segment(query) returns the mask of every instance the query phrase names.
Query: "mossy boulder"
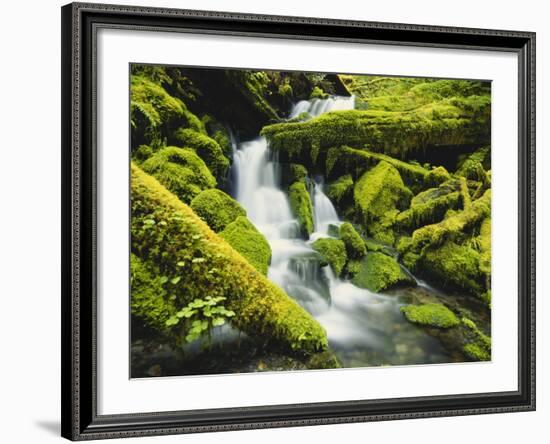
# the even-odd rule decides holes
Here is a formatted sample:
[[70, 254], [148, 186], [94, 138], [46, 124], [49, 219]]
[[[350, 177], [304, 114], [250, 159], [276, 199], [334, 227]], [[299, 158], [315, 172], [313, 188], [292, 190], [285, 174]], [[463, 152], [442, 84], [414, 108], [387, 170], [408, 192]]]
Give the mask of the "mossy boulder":
[[380, 252], [369, 252], [362, 261], [352, 281], [353, 284], [359, 287], [368, 289], [374, 293], [397, 287], [404, 286], [416, 285], [415, 281], [411, 276], [406, 273], [395, 259]]
[[225, 240], [262, 274], [267, 275], [268, 268], [271, 260], [271, 249], [269, 244], [265, 238], [247, 218], [243, 216], [239, 216], [235, 221], [227, 225], [220, 235]]
[[238, 202], [222, 191], [216, 188], [203, 191], [199, 194], [191, 201], [190, 205], [194, 212], [202, 219], [216, 232], [224, 230], [226, 226], [235, 220], [240, 216], [246, 216], [246, 211]]
[[393, 232], [391, 228], [396, 214], [407, 207], [412, 197], [412, 193], [404, 184], [398, 171], [392, 165], [385, 161], [381, 161], [378, 165], [361, 176], [355, 185], [354, 192], [355, 207], [357, 216], [369, 235], [375, 239], [390, 244], [394, 243]]
[[188, 203], [202, 191], [216, 186], [217, 182], [212, 174], [202, 159], [196, 154], [194, 150], [186, 148], [167, 147], [158, 151], [146, 160], [142, 165], [143, 170], [152, 175], [164, 186], [184, 202]]
[[[131, 246], [132, 258], [137, 258], [146, 266], [150, 273], [159, 273], [161, 279], [153, 285], [152, 290], [140, 294], [154, 296], [161, 295], [166, 304], [177, 311], [196, 298], [202, 299], [206, 296], [226, 298], [224, 306], [237, 314], [230, 319], [233, 326], [251, 336], [257, 336], [287, 349], [309, 354], [325, 350], [328, 346], [326, 332], [312, 317], [283, 291], [259, 272], [239, 253], [221, 237], [216, 234], [186, 205], [154, 178], [132, 163], [131, 172]], [[178, 330], [167, 326], [168, 334], [178, 334]], [[157, 321], [162, 323], [163, 312]], [[165, 290], [159, 292], [158, 284]], [[134, 306], [133, 311], [142, 309]]]
[[472, 320], [466, 318], [462, 318], [462, 322], [465, 332], [465, 342], [462, 349], [466, 356], [473, 361], [491, 361], [491, 338], [483, 333]]
[[359, 259], [366, 255], [367, 249], [364, 241], [352, 224], [348, 222], [344, 222], [339, 228], [339, 237], [345, 243], [348, 258], [353, 259]]
[[199, 132], [205, 132], [204, 127], [199, 118], [189, 111], [183, 101], [170, 95], [160, 84], [143, 75], [132, 75], [130, 82], [130, 119], [132, 135], [132, 146], [136, 147], [143, 144], [150, 145], [156, 148], [163, 144], [163, 140], [169, 138], [176, 129], [181, 127], [190, 128]]
[[486, 289], [484, 277], [480, 268], [480, 253], [466, 245], [459, 245], [451, 241], [448, 241], [441, 246], [434, 248], [427, 248], [423, 253], [420, 260], [417, 265], [418, 272], [424, 276], [434, 279], [443, 286], [457, 288], [468, 292], [479, 297], [484, 293]]
[[451, 179], [449, 172], [442, 166], [439, 166], [432, 169], [428, 172], [424, 178], [425, 184], [427, 186], [437, 186]]
[[460, 322], [459, 318], [450, 310], [442, 304], [430, 303], [431, 304], [415, 305], [408, 305], [400, 308], [406, 318], [410, 322], [424, 326], [440, 328], [449, 328], [458, 326]]
[[315, 251], [319, 252], [323, 259], [329, 265], [330, 265], [336, 276], [340, 276], [347, 260], [346, 248], [344, 242], [340, 240], [331, 238], [322, 238], [313, 242], [312, 246]]
[[292, 184], [289, 188], [289, 200], [291, 209], [299, 224], [301, 233], [303, 237], [308, 238], [310, 234], [314, 232], [313, 206], [310, 194], [304, 182], [300, 181]]
[[229, 159], [225, 157], [222, 149], [218, 143], [208, 136], [188, 128], [179, 128], [175, 132], [171, 142], [180, 146], [193, 149], [204, 161], [215, 177], [219, 178], [225, 175], [229, 167]]

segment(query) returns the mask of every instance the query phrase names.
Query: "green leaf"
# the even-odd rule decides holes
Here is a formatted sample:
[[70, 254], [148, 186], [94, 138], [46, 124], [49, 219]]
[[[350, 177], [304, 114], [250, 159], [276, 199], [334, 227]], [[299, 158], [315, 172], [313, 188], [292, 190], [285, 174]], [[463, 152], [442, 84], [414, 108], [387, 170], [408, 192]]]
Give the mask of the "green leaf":
[[215, 326], [219, 326], [225, 324], [225, 319], [221, 317], [217, 317], [212, 320], [212, 325]]
[[179, 276], [172, 278], [170, 282], [173, 284], [177, 284], [181, 279], [181, 277]]
[[201, 263], [206, 261], [206, 259], [204, 258], [196, 258], [192, 259], [192, 262], [195, 263]]
[[160, 279], [160, 283], [163, 284], [167, 282], [168, 281], [168, 277], [164, 276], [161, 276]]
[[178, 263], [177, 261], [177, 266], [182, 267], [186, 266], [185, 265], [185, 262], [183, 261], [179, 261]]

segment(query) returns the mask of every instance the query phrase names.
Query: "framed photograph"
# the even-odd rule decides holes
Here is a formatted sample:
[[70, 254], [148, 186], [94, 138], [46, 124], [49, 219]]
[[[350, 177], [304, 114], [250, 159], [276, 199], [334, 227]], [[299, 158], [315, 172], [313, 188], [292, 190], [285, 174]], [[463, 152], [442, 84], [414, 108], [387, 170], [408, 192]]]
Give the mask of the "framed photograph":
[[62, 7], [62, 436], [76, 440], [522, 411], [535, 409], [535, 33], [75, 3]]

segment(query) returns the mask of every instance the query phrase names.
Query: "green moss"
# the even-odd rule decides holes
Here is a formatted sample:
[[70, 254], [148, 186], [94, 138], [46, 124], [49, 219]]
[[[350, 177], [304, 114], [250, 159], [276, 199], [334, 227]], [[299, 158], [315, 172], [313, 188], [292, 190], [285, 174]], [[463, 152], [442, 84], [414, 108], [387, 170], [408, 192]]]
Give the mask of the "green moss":
[[297, 219], [300, 225], [300, 229], [303, 236], [307, 238], [314, 231], [313, 212], [313, 207], [310, 195], [304, 182], [294, 182], [289, 188], [289, 199], [291, 208], [294, 215]]
[[464, 317], [462, 319], [462, 323], [466, 330], [465, 339], [466, 342], [463, 346], [463, 352], [473, 361], [491, 361], [491, 338], [483, 333], [472, 320]]
[[234, 221], [227, 225], [224, 230], [220, 233], [220, 237], [226, 240], [232, 247], [247, 259], [249, 263], [255, 267], [262, 274], [267, 275], [268, 267], [271, 260], [271, 249], [266, 239], [245, 216], [240, 216]]
[[246, 212], [238, 202], [222, 191], [218, 189], [211, 189], [200, 192], [191, 202], [190, 205], [194, 212], [202, 219], [216, 232], [222, 231], [229, 224], [240, 216], [246, 216]]
[[339, 237], [345, 243], [348, 258], [353, 259], [359, 259], [363, 257], [367, 252], [364, 240], [362, 238], [352, 225], [348, 222], [344, 222], [339, 228]]
[[465, 178], [463, 177], [459, 177], [460, 194], [462, 203], [462, 206], [465, 210], [469, 208], [471, 204], [471, 197], [469, 191], [467, 182]]
[[491, 218], [489, 217], [484, 219], [480, 227], [480, 234], [478, 237], [479, 250], [481, 255], [480, 258], [480, 270], [484, 273], [490, 277], [491, 271]]
[[302, 308], [279, 288], [259, 272], [239, 253], [222, 238], [214, 233], [191, 209], [165, 188], [154, 178], [132, 163], [131, 178], [131, 252], [145, 264], [159, 270], [167, 298], [166, 303], [179, 310], [195, 299], [207, 296], [226, 298], [225, 307], [237, 313], [230, 321], [238, 329], [252, 336], [258, 336], [291, 349], [311, 353], [327, 349], [327, 338], [324, 329]]
[[335, 173], [339, 174], [350, 173], [355, 177], [359, 177], [363, 172], [377, 165], [380, 161], [384, 161], [390, 164], [399, 171], [402, 178], [406, 184], [417, 189], [422, 189], [426, 187], [426, 183], [430, 183], [426, 179], [431, 172], [419, 165], [402, 161], [387, 155], [370, 151], [365, 148], [361, 150], [345, 146], [329, 149], [327, 156], [326, 165], [327, 176]]
[[465, 290], [474, 295], [481, 297], [482, 293], [486, 290], [484, 280], [480, 268], [480, 256], [478, 252], [469, 247], [462, 245], [458, 245], [452, 241], [448, 241], [440, 247], [425, 249], [418, 265], [421, 273], [426, 276], [437, 280], [441, 285], [459, 288]]
[[141, 145], [139, 146], [133, 150], [132, 155], [133, 159], [137, 162], [140, 163], [146, 160], [153, 155], [154, 151], [149, 145]]
[[309, 99], [326, 99], [328, 96], [328, 94], [323, 91], [320, 87], [316, 86], [312, 89]]
[[291, 183], [296, 182], [300, 182], [304, 181], [307, 177], [308, 176], [308, 172], [306, 168], [302, 165], [300, 164], [294, 164], [294, 163], [289, 165], [290, 184]]
[[335, 181], [327, 185], [327, 195], [331, 201], [338, 205], [339, 204], [347, 201], [352, 199], [353, 195], [353, 187], [354, 183], [351, 175], [348, 174], [340, 177]]
[[301, 163], [314, 162], [316, 157], [323, 158], [320, 154], [332, 147], [345, 145], [359, 147], [367, 145], [372, 150], [403, 159], [409, 159], [429, 147], [477, 143], [490, 140], [490, 96], [473, 96], [465, 98], [455, 98], [427, 104], [412, 111], [396, 112], [373, 110], [352, 110], [331, 112], [302, 123], [284, 123], [272, 125], [263, 128], [262, 132], [268, 139], [273, 149], [283, 152], [291, 159], [298, 159]]
[[453, 192], [428, 201], [424, 203], [414, 204], [407, 210], [398, 214], [395, 220], [395, 226], [404, 230], [412, 230], [428, 224], [436, 223], [442, 220], [449, 209], [458, 209], [461, 199], [459, 192]]
[[402, 269], [395, 259], [382, 253], [378, 252], [373, 253], [369, 252], [363, 260], [355, 276], [352, 281], [356, 286], [367, 289], [373, 292], [378, 292], [399, 286], [406, 285], [415, 285], [415, 281], [408, 275]]
[[135, 255], [131, 253], [130, 262], [130, 283], [132, 291], [131, 306], [131, 311], [132, 315], [140, 319], [146, 324], [160, 331], [164, 331], [166, 327], [165, 323], [167, 319], [174, 315], [176, 311], [173, 305], [168, 302], [168, 296], [166, 291], [163, 286], [160, 274], [154, 265], [150, 264], [149, 268]]
[[411, 192], [404, 184], [398, 171], [389, 163], [381, 161], [378, 165], [364, 174], [355, 184], [354, 193], [355, 208], [359, 219], [366, 229], [368, 234], [377, 240], [388, 243], [393, 243], [393, 237], [391, 226], [398, 211], [407, 207], [412, 196]]
[[447, 217], [442, 221], [437, 224], [428, 225], [418, 229], [413, 234], [413, 251], [418, 253], [426, 246], [437, 246], [442, 244], [447, 240], [452, 240], [464, 235], [467, 231], [480, 224], [484, 219], [490, 215], [491, 209], [491, 190], [487, 190], [482, 197], [472, 202], [469, 208]]
[[441, 328], [449, 328], [454, 327], [460, 324], [460, 321], [454, 313], [442, 304], [432, 303], [434, 304], [414, 305], [410, 305], [401, 307], [401, 310], [405, 316], [410, 322], [426, 326]]
[[326, 238], [322, 238], [315, 241], [312, 245], [313, 249], [321, 254], [323, 258], [331, 267], [336, 275], [336, 276], [340, 276], [347, 260], [346, 248], [344, 242], [338, 239]]
[[193, 149], [204, 161], [215, 177], [219, 178], [225, 175], [229, 166], [229, 160], [224, 156], [223, 151], [219, 144], [214, 140], [208, 136], [187, 128], [179, 128], [174, 134], [173, 141], [183, 147]]
[[132, 146], [138, 146], [142, 144], [146, 144], [156, 147], [163, 145], [163, 141], [169, 138], [175, 129], [181, 127], [187, 127], [199, 132], [205, 132], [204, 127], [199, 119], [189, 111], [183, 101], [169, 95], [161, 85], [141, 75], [132, 75], [130, 89], [130, 116], [132, 132]]
[[219, 122], [216, 118], [209, 114], [205, 114], [201, 119], [206, 129], [207, 134], [214, 140], [216, 141], [222, 150], [223, 154], [227, 157], [231, 156], [232, 150], [231, 138], [228, 131], [224, 125]]
[[425, 186], [438, 186], [443, 183], [451, 179], [451, 177], [447, 170], [443, 166], [439, 166], [432, 169], [426, 174], [425, 178]]
[[174, 147], [166, 147], [157, 152], [143, 163], [142, 167], [147, 173], [151, 174], [156, 178], [169, 190], [178, 196], [183, 202], [188, 203], [202, 191], [216, 186], [216, 180], [204, 162], [193, 150]]

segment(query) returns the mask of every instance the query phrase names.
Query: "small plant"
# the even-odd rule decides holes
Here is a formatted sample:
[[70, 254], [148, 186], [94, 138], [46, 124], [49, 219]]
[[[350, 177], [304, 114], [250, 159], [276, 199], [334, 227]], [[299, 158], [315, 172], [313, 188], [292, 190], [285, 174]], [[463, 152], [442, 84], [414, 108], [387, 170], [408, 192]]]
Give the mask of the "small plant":
[[222, 325], [231, 317], [235, 316], [235, 312], [227, 309], [222, 305], [218, 305], [227, 298], [223, 297], [214, 297], [208, 296], [204, 299], [196, 298], [170, 318], [166, 320], [166, 326], [171, 327], [177, 325], [183, 320], [182, 326], [185, 337], [185, 341], [189, 343], [201, 337], [206, 332], [208, 333], [209, 343], [211, 339], [211, 328]]

